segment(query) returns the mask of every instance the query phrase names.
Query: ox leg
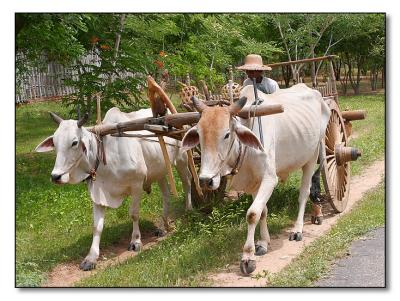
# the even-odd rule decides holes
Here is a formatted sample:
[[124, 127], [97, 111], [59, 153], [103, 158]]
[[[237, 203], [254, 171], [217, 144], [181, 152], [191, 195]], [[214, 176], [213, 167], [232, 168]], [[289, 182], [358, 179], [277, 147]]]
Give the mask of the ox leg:
[[300, 191], [298, 200], [299, 204], [299, 209], [297, 219], [293, 228], [289, 236], [289, 240], [293, 240], [300, 241], [302, 240], [302, 233], [304, 222], [304, 214], [306, 203], [310, 193], [311, 181], [316, 160], [312, 160], [305, 164], [302, 169], [303, 173], [301, 183]]
[[311, 183], [310, 194], [310, 198], [312, 202], [313, 210], [311, 217], [311, 223], [314, 224], [321, 225], [323, 219], [322, 208], [321, 189], [320, 182], [321, 168], [322, 164], [320, 164], [318, 168], [314, 173], [312, 177]]
[[[258, 221], [259, 221], [263, 211], [266, 209], [266, 204], [272, 193], [274, 188], [277, 183], [277, 177], [275, 177], [263, 180], [260, 186], [256, 196], [252, 204], [248, 210], [246, 216], [248, 227], [247, 239], [243, 248], [243, 252], [241, 261], [240, 266], [242, 273], [246, 274], [250, 274], [254, 271], [256, 267], [255, 258], [255, 250], [254, 237], [255, 231]], [[267, 236], [264, 231], [262, 239], [267, 240]]]
[[129, 245], [128, 248], [129, 251], [134, 251], [139, 252], [142, 248], [141, 235], [139, 227], [139, 215], [140, 203], [142, 192], [141, 190], [133, 190], [136, 192], [132, 194], [132, 201], [131, 205], [129, 209], [129, 213], [132, 219], [133, 223], [133, 227], [131, 240]]
[[105, 207], [97, 204], [93, 204], [93, 238], [91, 247], [89, 252], [85, 259], [84, 259], [80, 265], [80, 269], [87, 271], [94, 269], [96, 265], [97, 260], [99, 256], [99, 247], [101, 235], [103, 229], [105, 212]]
[[156, 230], [156, 235], [161, 237], [162, 236], [166, 235], [167, 232], [173, 230], [170, 226], [169, 219], [169, 211], [170, 197], [170, 193], [166, 179], [165, 180], [165, 177], [158, 181], [158, 182], [161, 192], [163, 200], [163, 207], [162, 224], [162, 228]]
[[268, 249], [268, 245], [270, 242], [270, 238], [267, 223], [267, 217], [268, 209], [266, 205], [262, 212], [260, 218], [260, 237], [261, 239], [256, 242], [255, 247], [255, 255], [257, 256], [261, 256], [266, 254]]
[[[187, 160], [177, 160], [177, 165], [176, 165], [178, 173], [181, 179], [185, 197], [185, 207], [186, 211], [189, 211], [193, 209], [191, 199], [191, 182], [192, 176], [188, 167], [188, 163]], [[185, 153], [186, 157], [187, 159], [187, 155]]]

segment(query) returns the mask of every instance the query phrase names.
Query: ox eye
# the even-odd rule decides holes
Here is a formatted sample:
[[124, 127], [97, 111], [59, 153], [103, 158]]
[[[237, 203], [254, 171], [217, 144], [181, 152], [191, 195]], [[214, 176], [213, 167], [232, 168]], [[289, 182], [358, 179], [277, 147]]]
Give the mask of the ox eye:
[[76, 146], [78, 143], [78, 141], [73, 141], [72, 143], [72, 147]]
[[225, 139], [229, 138], [230, 134], [229, 132], [225, 134], [224, 139]]

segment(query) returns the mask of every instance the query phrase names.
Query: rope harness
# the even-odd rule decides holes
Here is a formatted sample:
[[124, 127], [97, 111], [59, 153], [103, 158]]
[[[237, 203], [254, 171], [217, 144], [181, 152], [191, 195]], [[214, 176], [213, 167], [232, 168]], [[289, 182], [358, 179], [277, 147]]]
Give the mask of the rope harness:
[[96, 159], [94, 167], [90, 169], [88, 173], [90, 175], [84, 180], [87, 180], [96, 181], [96, 177], [97, 171], [101, 161], [105, 165], [107, 164], [106, 155], [105, 153], [103, 139], [99, 132], [98, 132], [96, 127], [94, 127], [95, 134], [94, 132], [94, 134], [96, 141], [97, 146]]

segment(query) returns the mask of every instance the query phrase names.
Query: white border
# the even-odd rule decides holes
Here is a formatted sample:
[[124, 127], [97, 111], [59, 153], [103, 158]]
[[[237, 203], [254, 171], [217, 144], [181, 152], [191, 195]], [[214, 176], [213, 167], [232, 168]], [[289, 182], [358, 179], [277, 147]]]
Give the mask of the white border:
[[[53, 300], [56, 293], [58, 298], [67, 300], [77, 294], [92, 300], [108, 300], [112, 293], [124, 294], [119, 298], [160, 298], [164, 300], [186, 299], [190, 297], [208, 298], [209, 293], [231, 300], [254, 298], [285, 298], [327, 300], [337, 300], [344, 294], [354, 299], [376, 299], [382, 297], [392, 299], [399, 293], [399, 259], [400, 254], [399, 243], [400, 198], [399, 196], [397, 171], [400, 167], [398, 154], [400, 150], [399, 139], [399, 105], [400, 101], [398, 68], [400, 55], [399, 42], [400, 15], [395, 1], [384, 0], [374, 1], [352, 1], [346, 0], [326, 1], [294, 0], [278, 1], [265, 0], [243, 1], [188, 1], [168, 0], [160, 1], [82, 0], [49, 1], [15, 0], [2, 3], [1, 16], [1, 51], [2, 69], [0, 82], [2, 87], [1, 94], [0, 124], [2, 131], [2, 142], [0, 147], [1, 187], [0, 232], [0, 271], [1, 275], [0, 284], [2, 298], [41, 300]], [[260, 290], [238, 289], [210, 290], [118, 290], [22, 290], [14, 288], [14, 204], [15, 200], [14, 191], [14, 83], [14, 12], [81, 12], [83, 11], [92, 12], [120, 12], [244, 12], [386, 12], [388, 20], [387, 37], [388, 91], [387, 131], [388, 155], [387, 160], [389, 168], [387, 193], [388, 213], [388, 247], [390, 248], [388, 266], [389, 290], [345, 290], [341, 289], [327, 290]]]

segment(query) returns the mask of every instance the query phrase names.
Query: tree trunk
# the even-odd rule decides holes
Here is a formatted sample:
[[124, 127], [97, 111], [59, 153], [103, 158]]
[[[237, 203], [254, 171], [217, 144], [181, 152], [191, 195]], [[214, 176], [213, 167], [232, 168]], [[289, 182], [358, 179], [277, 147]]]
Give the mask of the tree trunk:
[[[311, 78], [312, 86], [313, 88], [317, 87], [318, 82], [317, 84], [316, 71], [316, 66], [315, 62], [312, 62], [311, 67], [310, 65], [311, 71]], [[313, 50], [312, 53], [312, 58], [315, 58], [315, 55]]]
[[342, 61], [341, 59], [336, 61], [334, 60], [332, 61], [334, 68], [334, 70], [336, 81], [340, 81], [341, 79], [340, 77], [341, 73]]
[[362, 59], [360, 58], [357, 62], [357, 77], [356, 81], [355, 90], [354, 88], [355, 95], [359, 95], [360, 93], [360, 83], [361, 79], [362, 63]]
[[[112, 65], [115, 67], [117, 58], [118, 58], [118, 54], [120, 45], [121, 38], [121, 34], [123, 30], [125, 21], [125, 14], [121, 14], [120, 19], [120, 26], [118, 31], [116, 34], [115, 45], [114, 49]], [[110, 76], [109, 81], [110, 83], [112, 80], [112, 76]]]
[[370, 72], [370, 79], [371, 87], [372, 91], [376, 91], [377, 90], [378, 74], [378, 68], [375, 66], [373, 66]]
[[288, 88], [290, 83], [290, 79], [292, 78], [291, 70], [290, 66], [286, 65], [287, 66], [281, 66], [282, 70], [282, 72], [285, 84], [285, 87]]
[[347, 91], [348, 77], [348, 71], [346, 69], [346, 65], [344, 65], [344, 77], [341, 77], [340, 79], [341, 89], [343, 94], [346, 95], [347, 95]]
[[355, 80], [353, 77], [353, 70], [352, 61], [349, 55], [347, 53], [346, 55], [347, 59], [347, 63], [349, 67], [349, 79], [355, 95], [359, 95], [360, 93], [360, 89], [361, 69], [361, 58], [358, 58], [357, 61], [357, 75]]

